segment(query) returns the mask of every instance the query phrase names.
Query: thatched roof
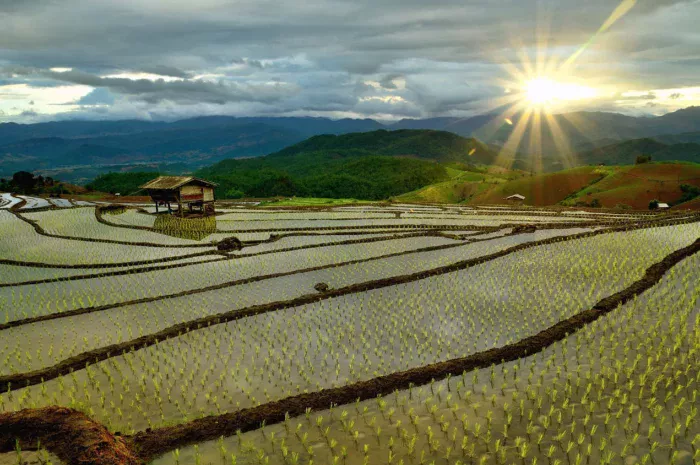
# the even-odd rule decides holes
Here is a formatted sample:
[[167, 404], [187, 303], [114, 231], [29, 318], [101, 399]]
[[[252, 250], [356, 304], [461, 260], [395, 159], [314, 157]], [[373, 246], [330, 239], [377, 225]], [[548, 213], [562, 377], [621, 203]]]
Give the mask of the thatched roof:
[[218, 184], [191, 176], [159, 176], [159, 177], [145, 184], [140, 186], [140, 188], [145, 189], [172, 190], [177, 189], [184, 185], [192, 183], [212, 187], [216, 187]]

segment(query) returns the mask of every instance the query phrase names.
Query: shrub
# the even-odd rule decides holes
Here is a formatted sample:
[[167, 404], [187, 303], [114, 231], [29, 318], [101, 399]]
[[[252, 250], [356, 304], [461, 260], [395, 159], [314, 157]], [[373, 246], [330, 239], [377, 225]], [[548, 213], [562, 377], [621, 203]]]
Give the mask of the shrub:
[[652, 156], [650, 155], [639, 155], [636, 157], [635, 164], [643, 164], [648, 163], [652, 160]]
[[677, 203], [681, 203], [692, 200], [700, 195], [700, 188], [692, 185], [686, 184], [682, 184], [680, 188], [683, 194]]
[[245, 193], [242, 191], [238, 189], [234, 188], [227, 190], [225, 194], [225, 198], [236, 199], [238, 199], [244, 197]]

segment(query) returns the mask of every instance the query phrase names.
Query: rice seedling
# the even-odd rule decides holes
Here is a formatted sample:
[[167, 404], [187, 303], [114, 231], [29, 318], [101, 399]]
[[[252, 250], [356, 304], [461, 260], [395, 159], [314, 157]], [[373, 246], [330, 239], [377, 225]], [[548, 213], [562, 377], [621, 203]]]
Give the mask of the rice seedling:
[[[18, 379], [0, 386], [0, 414], [57, 405], [76, 409], [121, 435], [190, 422], [207, 416], [232, 414], [294, 396], [315, 393], [506, 346], [550, 328], [639, 281], [650, 266], [700, 237], [700, 223], [679, 216], [654, 226], [644, 214], [602, 214], [600, 223], [591, 224], [592, 214], [576, 215], [550, 211], [484, 210], [450, 207], [396, 205], [329, 208], [325, 211], [241, 209], [216, 216], [215, 227], [129, 210], [97, 216], [93, 207], [15, 214], [0, 212], [0, 379]], [[155, 463], [287, 463], [291, 464], [452, 463], [580, 464], [605, 463], [689, 463], [700, 458], [697, 412], [698, 295], [697, 257], [691, 257], [672, 268], [658, 285], [603, 318], [537, 354], [363, 401], [277, 419], [255, 431], [228, 433], [211, 442], [173, 447]], [[220, 254], [211, 242], [233, 234], [245, 241], [264, 241], [235, 252]], [[489, 226], [556, 223], [551, 229], [485, 228]], [[23, 385], [34, 369], [48, 375]], [[631, 231], [605, 231], [606, 227], [629, 224]], [[43, 463], [58, 463], [55, 457], [40, 451]], [[450, 234], [412, 234], [427, 229]], [[66, 362], [70, 369], [52, 373]], [[193, 251], [212, 253], [190, 257]]]
[[[290, 435], [282, 425], [266, 426], [266, 434], [284, 443], [289, 451], [298, 451], [300, 463], [331, 463], [337, 449], [346, 447], [350, 463], [497, 463], [591, 464], [596, 463], [695, 463], [698, 459], [700, 426], [697, 419], [698, 366], [700, 319], [700, 273], [700, 257], [695, 256], [676, 266], [655, 288], [537, 355], [423, 386], [397, 392], [392, 395], [288, 420], [299, 427]], [[288, 463], [287, 459], [261, 437], [261, 430], [245, 433], [235, 440], [227, 437], [217, 442], [244, 460], [254, 454], [269, 456], [271, 462]], [[213, 442], [199, 444], [200, 454], [212, 464], [224, 463], [216, 460]], [[384, 414], [390, 404], [395, 409], [391, 418]], [[158, 465], [170, 463], [165, 456], [155, 461]], [[322, 433], [313, 425], [324, 424]]]

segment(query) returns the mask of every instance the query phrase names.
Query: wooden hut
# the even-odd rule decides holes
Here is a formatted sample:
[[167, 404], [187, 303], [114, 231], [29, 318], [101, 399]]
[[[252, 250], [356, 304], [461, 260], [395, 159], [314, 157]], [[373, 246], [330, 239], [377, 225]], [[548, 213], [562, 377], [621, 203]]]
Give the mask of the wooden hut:
[[504, 200], [506, 200], [511, 204], [521, 205], [524, 201], [526, 197], [520, 194], [515, 194], [513, 195], [509, 196]]
[[167, 207], [169, 212], [173, 211], [172, 204], [177, 204], [179, 216], [184, 216], [184, 208], [186, 205], [190, 212], [198, 211], [206, 215], [214, 213], [214, 188], [217, 184], [197, 178], [189, 176], [159, 176], [159, 177], [141, 186], [140, 187], [148, 192], [156, 207], [156, 214], [159, 210], [159, 206], [163, 206]]

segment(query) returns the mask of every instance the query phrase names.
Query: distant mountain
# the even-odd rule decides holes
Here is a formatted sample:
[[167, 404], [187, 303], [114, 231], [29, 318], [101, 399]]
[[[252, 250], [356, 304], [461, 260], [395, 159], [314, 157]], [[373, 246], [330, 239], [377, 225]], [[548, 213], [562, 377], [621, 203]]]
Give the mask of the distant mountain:
[[[495, 159], [493, 153], [500, 153], [499, 164], [521, 169], [540, 168], [552, 171], [570, 167], [573, 153], [591, 151], [630, 139], [653, 138], [667, 145], [682, 143], [700, 143], [700, 107], [691, 107], [659, 117], [635, 117], [603, 112], [573, 112], [541, 118], [541, 126], [533, 127], [531, 118], [526, 122], [524, 114], [504, 115], [493, 113], [465, 118], [443, 117], [420, 119], [404, 119], [387, 125], [370, 119], [339, 119], [304, 117], [247, 117], [207, 116], [168, 122], [130, 120], [116, 121], [64, 121], [24, 125], [13, 123], [0, 124], [0, 178], [22, 169], [44, 173], [59, 172], [66, 181], [80, 181], [118, 166], [120, 170], [139, 169], [178, 165], [180, 170], [191, 171], [227, 158], [254, 157], [272, 153], [316, 135], [339, 135], [380, 130], [421, 130], [446, 131], [465, 138], [476, 138], [483, 142], [474, 155], [474, 163], [489, 164]], [[416, 155], [425, 158], [426, 146], [414, 145], [437, 142], [424, 135], [416, 140], [405, 140], [390, 154]], [[455, 142], [439, 141], [463, 157], [459, 139]], [[338, 147], [353, 140], [338, 139], [333, 142]]]
[[118, 135], [131, 134], [139, 132], [156, 130], [167, 125], [167, 123], [136, 120], [121, 120], [117, 121], [62, 121], [30, 124], [4, 123], [0, 124], [0, 146], [10, 144], [29, 139], [39, 139], [53, 137], [67, 139], [86, 138], [104, 135]]
[[650, 130], [650, 135], [666, 134], [670, 134], [688, 132], [695, 132], [700, 131], [700, 106], [692, 106], [673, 112], [669, 113], [659, 117], [649, 119], [647, 128]]
[[655, 136], [652, 138], [666, 144], [691, 143], [700, 143], [700, 130], [695, 132], [688, 132], [676, 134], [667, 134]]
[[700, 163], [700, 144], [692, 143], [665, 144], [656, 139], [648, 138], [642, 138], [616, 143], [577, 154], [576, 159], [579, 164], [591, 165], [600, 164], [613, 165], [634, 164], [637, 156], [642, 155], [651, 155], [653, 161], [687, 161]]
[[325, 118], [241, 118], [214, 116], [188, 119], [170, 123], [139, 121], [111, 121], [97, 122], [69, 121], [23, 125], [11, 123], [0, 124], [0, 176], [8, 176], [19, 170], [46, 171], [61, 169], [64, 179], [71, 179], [71, 171], [66, 167], [95, 169], [97, 165], [129, 165], [173, 163], [183, 164], [193, 169], [227, 158], [260, 156], [276, 151], [313, 135], [323, 133], [336, 134], [355, 131], [366, 131], [384, 127], [374, 120], [332, 120]]
[[452, 117], [435, 117], [437, 118], [417, 119], [403, 119], [387, 125], [389, 129], [393, 130], [406, 129], [421, 129], [444, 130], [456, 119]]
[[690, 107], [658, 117], [634, 117], [615, 113], [601, 112], [571, 112], [539, 118], [539, 125], [533, 124], [534, 117], [527, 118], [523, 113], [508, 116], [508, 122], [505, 115], [495, 113], [467, 118], [435, 118], [424, 120], [402, 120], [389, 127], [393, 129], [406, 128], [443, 130], [453, 132], [464, 137], [475, 137], [487, 143], [503, 146], [507, 143], [522, 121], [522, 134], [511, 141], [510, 149], [522, 153], [531, 153], [536, 152], [548, 158], [555, 158], [563, 152], [571, 153], [590, 149], [618, 141], [663, 135], [700, 131], [700, 107]]

